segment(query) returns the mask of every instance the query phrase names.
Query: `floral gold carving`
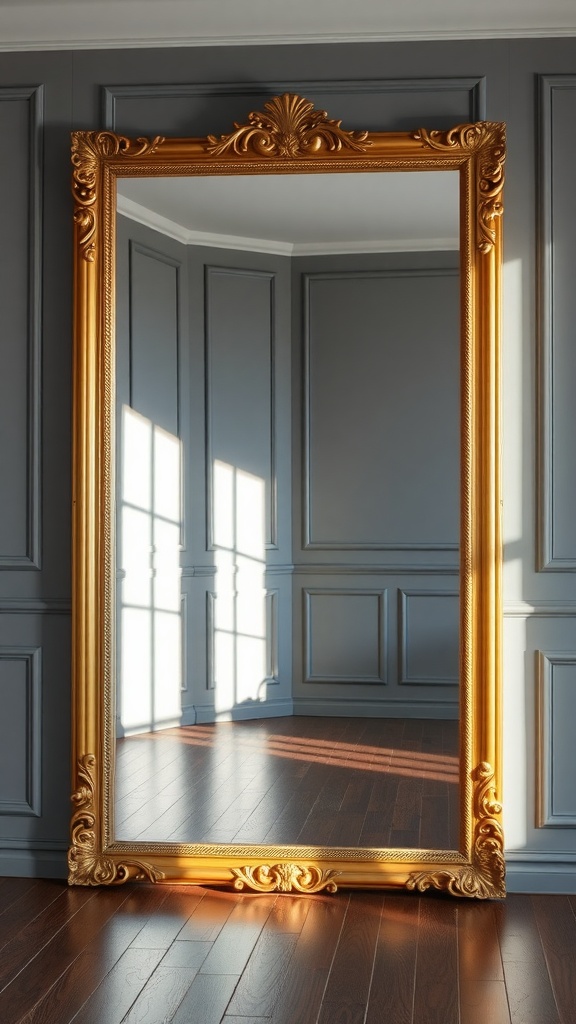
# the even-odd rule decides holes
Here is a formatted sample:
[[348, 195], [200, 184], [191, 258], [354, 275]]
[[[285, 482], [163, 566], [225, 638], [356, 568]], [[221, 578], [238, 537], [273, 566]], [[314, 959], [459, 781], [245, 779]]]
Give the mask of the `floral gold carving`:
[[473, 773], [475, 814], [475, 824], [472, 863], [460, 868], [414, 873], [409, 876], [406, 885], [408, 889], [423, 892], [429, 888], [444, 890], [456, 896], [483, 898], [503, 897], [505, 893], [505, 868], [503, 832], [498, 818], [502, 811], [502, 805], [496, 798], [493, 768], [486, 762], [482, 762]]
[[72, 144], [71, 159], [73, 167], [72, 190], [75, 202], [74, 221], [79, 227], [79, 248], [84, 261], [94, 262], [96, 247], [96, 223], [95, 210], [98, 194], [98, 171], [102, 159], [116, 156], [127, 157], [138, 157], [148, 155], [156, 150], [163, 138], [158, 136], [151, 140], [141, 137], [134, 141], [110, 131], [79, 132], [75, 130], [72, 134]]
[[144, 861], [131, 859], [118, 863], [112, 858], [99, 853], [96, 833], [95, 794], [96, 783], [95, 779], [96, 759], [93, 754], [86, 754], [78, 760], [78, 787], [73, 793], [71, 799], [75, 808], [71, 824], [71, 845], [68, 856], [69, 884], [86, 885], [121, 884], [130, 880], [156, 882], [162, 878], [163, 874]]
[[270, 866], [266, 865], [261, 865], [254, 867], [232, 868], [235, 877], [234, 888], [240, 890], [247, 888], [260, 892], [285, 892], [314, 893], [324, 890], [332, 893], [337, 891], [337, 886], [333, 879], [338, 872], [331, 870], [325, 870], [315, 865], [301, 865], [293, 863], [281, 863]]
[[286, 93], [264, 103], [264, 112], [251, 112], [245, 125], [234, 123], [234, 132], [218, 137], [208, 136], [207, 151], [216, 156], [231, 152], [239, 155], [252, 151], [258, 155], [289, 158], [326, 151], [337, 152], [346, 149], [363, 153], [371, 143], [367, 141], [368, 131], [346, 131], [341, 128], [341, 120], [328, 119], [327, 112], [314, 109], [313, 103], [295, 94]]
[[420, 128], [414, 137], [436, 150], [447, 151], [457, 148], [467, 150], [473, 155], [477, 154], [479, 162], [479, 172], [477, 180], [477, 229], [478, 233], [477, 246], [482, 253], [488, 253], [495, 244], [495, 232], [494, 221], [502, 216], [503, 211], [502, 196], [505, 175], [504, 171], [505, 153], [505, 125], [498, 122], [481, 122], [456, 126], [448, 131], [429, 131]]

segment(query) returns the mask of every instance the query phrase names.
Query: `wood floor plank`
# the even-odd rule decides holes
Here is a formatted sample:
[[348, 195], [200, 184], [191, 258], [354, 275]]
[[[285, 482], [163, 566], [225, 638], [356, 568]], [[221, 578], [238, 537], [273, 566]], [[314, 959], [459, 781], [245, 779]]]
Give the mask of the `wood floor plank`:
[[567, 898], [557, 897], [552, 906], [549, 896], [541, 895], [532, 895], [531, 900], [543, 948], [548, 971], [557, 1008], [562, 1024], [573, 1024], [576, 1014], [576, 920], [570, 904]]
[[202, 965], [213, 945], [212, 941], [199, 941], [183, 940], [177, 939], [171, 945], [162, 961], [162, 966], [171, 967], [182, 967], [199, 969]]
[[270, 1017], [276, 1001], [279, 986], [286, 972], [312, 902], [298, 897], [287, 896], [278, 898], [260, 934], [228, 1008], [228, 1014], [257, 1019]]
[[242, 896], [224, 924], [201, 968], [202, 974], [231, 974], [240, 976], [244, 970], [265, 924], [278, 898], [278, 895], [265, 895], [262, 897]]
[[7, 909], [19, 900], [28, 895], [35, 886], [36, 880], [32, 880], [28, 878], [1, 878], [0, 895], [0, 920]]
[[35, 880], [23, 879], [15, 879], [14, 882], [25, 882], [24, 886], [18, 885], [10, 886], [16, 894], [14, 901], [7, 897], [7, 904], [4, 911], [0, 917], [0, 951], [6, 943], [13, 941], [15, 936], [20, 932], [64, 894], [67, 890], [66, 883], [48, 880], [44, 883]]
[[457, 918], [457, 908], [451, 900], [429, 898], [421, 901], [419, 925], [414, 1010], [414, 1021], [429, 1024], [459, 1024], [458, 991]]
[[21, 1024], [67, 1024], [88, 1000], [126, 951], [142, 927], [142, 921], [139, 915], [122, 914], [117, 913], [105, 926], [90, 946], [84, 949], [50, 988], [45, 995], [22, 1020]]
[[133, 943], [134, 948], [152, 948], [168, 950], [199, 904], [204, 897], [205, 893], [197, 887], [184, 887], [180, 892], [177, 887], [166, 893], [161, 905], [152, 917], [138, 933]]
[[197, 941], [215, 941], [235, 907], [239, 898], [237, 894], [207, 891], [178, 935], [178, 940]]
[[172, 1020], [173, 1024], [220, 1024], [238, 981], [238, 976], [222, 975], [211, 975], [198, 973], [180, 1004]]
[[120, 1024], [148, 982], [163, 956], [163, 951], [158, 949], [129, 948], [107, 974], [91, 998], [71, 1020], [76, 1024], [116, 1024]]
[[103, 890], [97, 893], [81, 889], [71, 889], [66, 892], [66, 899], [71, 915], [65, 923], [40, 950], [30, 946], [28, 961], [5, 988], [1, 995], [3, 1019], [7, 1021], [18, 1021], [44, 997], [51, 981], [56, 981], [91, 943], [125, 900], [127, 893], [117, 890]]
[[[95, 893], [85, 889], [75, 890], [61, 889], [57, 899], [51, 899], [48, 906], [15, 934], [11, 942], [3, 948], [0, 960], [0, 993], [26, 967], [32, 956], [41, 952], [44, 947], [52, 943], [56, 934], [70, 924], [74, 916], [89, 902], [94, 899]], [[53, 891], [47, 894], [52, 895]]]
[[272, 1018], [268, 1017], [264, 1018], [265, 1017], [230, 1016], [226, 1014], [222, 1021], [222, 1024], [270, 1024]]
[[384, 1020], [397, 1024], [412, 1024], [413, 1016], [417, 943], [419, 923], [420, 900], [386, 896], [384, 899], [375, 956], [373, 977], [366, 1020], [366, 1024], [381, 1024]]
[[317, 1024], [334, 1024], [341, 1021], [347, 1024], [364, 1024], [368, 1003], [383, 902], [382, 897], [364, 893], [354, 893], [340, 934], [340, 938], [327, 983]]
[[[504, 904], [495, 906], [495, 914], [498, 930], [510, 1015], [511, 1024], [561, 1024], [549, 976], [532, 904], [529, 896], [519, 894]], [[550, 897], [550, 904], [554, 906], [554, 897]]]
[[190, 968], [173, 968], [160, 965], [155, 970], [124, 1018], [122, 1024], [156, 1024], [160, 1021], [167, 1022], [171, 1020], [192, 984], [197, 974], [197, 970]]
[[276, 1003], [278, 986], [286, 971], [297, 942], [297, 935], [293, 933], [275, 933], [266, 930], [259, 938], [250, 957], [229, 1005], [229, 1013], [243, 1018], [269, 1019]]
[[458, 956], [461, 1024], [484, 1024], [487, 1020], [492, 1024], [509, 1024], [510, 1017], [493, 903], [463, 903], [457, 907], [458, 919]]
[[272, 1015], [273, 1024], [315, 1024], [320, 1011], [326, 983], [349, 903], [350, 898], [341, 893], [339, 900], [319, 897], [306, 897], [310, 902], [309, 910], [290, 961], [280, 984]]

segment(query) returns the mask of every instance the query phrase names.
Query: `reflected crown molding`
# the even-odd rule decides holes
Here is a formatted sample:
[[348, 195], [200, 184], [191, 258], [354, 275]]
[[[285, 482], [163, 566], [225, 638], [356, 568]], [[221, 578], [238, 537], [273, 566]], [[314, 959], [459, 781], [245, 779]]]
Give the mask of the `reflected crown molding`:
[[274, 240], [192, 230], [132, 200], [126, 196], [118, 195], [117, 200], [117, 212], [124, 216], [183, 244], [233, 250], [263, 253], [291, 257], [301, 256], [342, 255], [396, 252], [431, 251], [453, 251], [458, 249], [459, 241], [457, 237], [383, 239], [367, 242], [362, 240], [327, 243], [291, 243]]

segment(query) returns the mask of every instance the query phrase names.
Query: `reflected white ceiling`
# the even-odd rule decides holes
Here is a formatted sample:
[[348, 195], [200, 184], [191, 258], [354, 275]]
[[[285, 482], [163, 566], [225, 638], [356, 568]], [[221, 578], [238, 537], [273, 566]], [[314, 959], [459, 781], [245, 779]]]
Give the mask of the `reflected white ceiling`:
[[388, 40], [537, 37], [576, 35], [576, 5], [573, 0], [404, 0], [354, 0], [353, 4], [342, 0], [221, 0], [0, 0], [0, 49], [163, 46], [220, 45]]
[[395, 172], [355, 174], [338, 173], [333, 174], [134, 179], [118, 179], [118, 208], [122, 213], [185, 242], [289, 255], [458, 249], [459, 219], [458, 172]]

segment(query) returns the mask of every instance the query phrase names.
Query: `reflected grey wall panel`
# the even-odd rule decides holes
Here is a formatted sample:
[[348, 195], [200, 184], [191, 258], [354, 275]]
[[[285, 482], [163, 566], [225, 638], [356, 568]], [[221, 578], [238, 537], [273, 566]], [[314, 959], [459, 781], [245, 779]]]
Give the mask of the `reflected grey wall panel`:
[[411, 684], [424, 685], [458, 685], [459, 675], [459, 601], [457, 592], [443, 592], [430, 590], [399, 590], [399, 636], [400, 650], [399, 683], [403, 685]]
[[[207, 459], [210, 544], [219, 546], [216, 523], [231, 515], [234, 521], [222, 527], [236, 547], [239, 529], [244, 528], [240, 520], [252, 505], [253, 531], [258, 531], [259, 504], [264, 501], [263, 535], [245, 539], [249, 546], [256, 545], [264, 558], [264, 548], [276, 543], [275, 515], [273, 422], [274, 418], [274, 337], [273, 326], [274, 304], [274, 275], [240, 269], [207, 266], [205, 280], [206, 312]], [[223, 508], [227, 501], [234, 503], [234, 509]]]
[[130, 405], [155, 424], [175, 436], [179, 436], [179, 325], [178, 321], [180, 265], [162, 253], [133, 242], [130, 249]]
[[330, 685], [327, 696], [332, 694], [332, 685], [345, 683], [354, 686], [385, 683], [387, 672], [387, 636], [386, 591], [358, 590], [350, 589], [342, 589], [304, 590], [304, 684], [323, 682]]
[[335, 549], [455, 548], [458, 542], [459, 520], [459, 284], [456, 272], [431, 270], [321, 273], [307, 276], [305, 296], [305, 416], [304, 459], [305, 530], [307, 546]]

